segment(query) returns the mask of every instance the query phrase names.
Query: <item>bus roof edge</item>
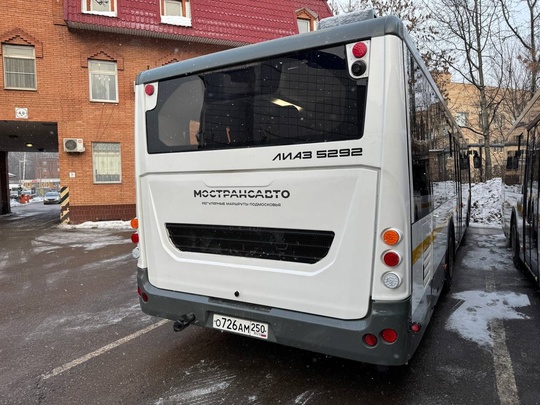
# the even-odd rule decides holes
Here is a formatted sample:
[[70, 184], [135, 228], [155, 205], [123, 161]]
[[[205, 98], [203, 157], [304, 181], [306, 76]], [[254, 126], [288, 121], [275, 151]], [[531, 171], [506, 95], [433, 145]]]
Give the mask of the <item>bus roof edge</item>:
[[373, 9], [368, 9], [339, 15], [322, 19], [319, 24], [319, 28], [320, 30], [334, 27], [352, 23], [362, 21], [368, 20], [376, 18], [375, 14]]

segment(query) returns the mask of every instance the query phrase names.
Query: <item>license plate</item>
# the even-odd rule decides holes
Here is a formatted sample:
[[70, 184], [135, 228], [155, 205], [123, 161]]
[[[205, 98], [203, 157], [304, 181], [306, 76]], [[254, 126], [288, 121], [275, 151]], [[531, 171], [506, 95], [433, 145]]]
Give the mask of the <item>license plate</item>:
[[213, 315], [213, 327], [217, 329], [263, 339], [268, 339], [268, 325], [265, 323], [256, 322], [232, 317], [216, 314]]

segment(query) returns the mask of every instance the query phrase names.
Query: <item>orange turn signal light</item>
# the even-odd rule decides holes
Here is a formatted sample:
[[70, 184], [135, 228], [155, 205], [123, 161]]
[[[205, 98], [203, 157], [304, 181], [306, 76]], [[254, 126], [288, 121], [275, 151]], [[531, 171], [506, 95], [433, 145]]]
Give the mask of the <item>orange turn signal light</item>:
[[383, 232], [382, 237], [383, 241], [388, 245], [393, 246], [398, 244], [401, 240], [401, 234], [398, 230], [391, 228], [392, 229], [388, 229]]

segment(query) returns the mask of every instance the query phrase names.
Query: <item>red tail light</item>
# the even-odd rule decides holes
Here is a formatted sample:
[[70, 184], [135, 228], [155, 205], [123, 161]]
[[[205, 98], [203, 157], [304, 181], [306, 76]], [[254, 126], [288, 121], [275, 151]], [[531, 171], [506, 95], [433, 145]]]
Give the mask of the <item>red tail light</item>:
[[375, 335], [371, 334], [367, 334], [363, 336], [363, 340], [366, 345], [370, 347], [372, 347], [376, 345], [378, 341], [377, 337]]
[[138, 295], [142, 298], [143, 302], [148, 302], [148, 297], [146, 293], [142, 291], [140, 287], [138, 287], [137, 291]]
[[398, 265], [400, 263], [401, 259], [400, 255], [397, 252], [393, 251], [388, 251], [383, 254], [383, 261], [386, 265], [390, 267], [394, 267]]
[[155, 90], [153, 85], [149, 84], [148, 83], [145, 87], [145, 93], [149, 96], [153, 95]]
[[353, 46], [352, 51], [353, 55], [357, 58], [361, 58], [366, 55], [367, 51], [367, 47], [365, 43], [361, 42], [357, 43]]
[[391, 329], [385, 329], [381, 332], [381, 336], [384, 341], [388, 343], [394, 343], [397, 339], [397, 333], [395, 330]]

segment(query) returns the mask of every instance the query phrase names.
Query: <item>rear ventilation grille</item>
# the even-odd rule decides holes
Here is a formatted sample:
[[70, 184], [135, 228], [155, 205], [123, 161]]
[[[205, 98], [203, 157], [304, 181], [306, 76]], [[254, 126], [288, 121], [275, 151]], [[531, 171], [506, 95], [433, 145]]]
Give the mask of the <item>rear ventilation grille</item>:
[[166, 226], [170, 239], [177, 249], [186, 252], [191, 252], [263, 259], [313, 264], [319, 261], [327, 255], [334, 237], [334, 232], [325, 231], [268, 228], [210, 225], [176, 224], [167, 223]]

